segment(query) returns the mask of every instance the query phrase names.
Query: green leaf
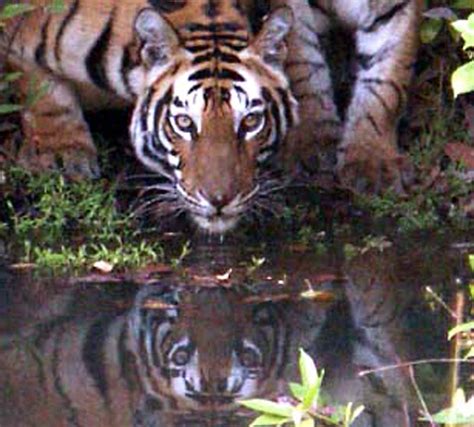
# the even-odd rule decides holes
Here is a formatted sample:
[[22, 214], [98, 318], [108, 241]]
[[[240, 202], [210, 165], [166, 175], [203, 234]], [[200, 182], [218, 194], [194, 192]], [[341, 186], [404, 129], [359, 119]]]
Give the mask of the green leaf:
[[465, 395], [464, 391], [462, 389], [458, 389], [455, 394], [453, 398], [453, 403], [452, 407], [443, 410], [433, 416], [433, 420], [438, 423], [455, 424], [470, 424], [474, 422], [474, 396], [467, 401]]
[[299, 366], [302, 382], [303, 386], [307, 389], [312, 387], [316, 384], [318, 379], [318, 375], [315, 364], [311, 357], [302, 349], [300, 349]]
[[472, 347], [471, 347], [467, 354], [464, 357], [464, 359], [469, 359], [474, 358], [474, 346]]
[[451, 23], [452, 27], [461, 34], [461, 36], [465, 42], [463, 49], [467, 49], [474, 46], [474, 13], [466, 20], [458, 20]]
[[361, 415], [365, 408], [365, 406], [363, 405], [359, 405], [352, 413], [352, 415], [350, 419], [350, 424], [351, 424]]
[[428, 19], [423, 21], [420, 27], [420, 38], [423, 44], [427, 44], [433, 42], [433, 41], [439, 33], [443, 25], [443, 21], [440, 19]]
[[23, 107], [22, 105], [14, 104], [1, 104], [0, 107], [0, 114], [7, 114], [20, 111]]
[[289, 387], [293, 396], [298, 400], [303, 402], [304, 396], [306, 394], [306, 390], [304, 386], [300, 384], [296, 383], [289, 383]]
[[311, 418], [309, 418], [304, 420], [300, 423], [300, 427], [314, 427], [315, 425], [315, 423], [313, 419]]
[[9, 19], [23, 14], [31, 11], [35, 9], [37, 7], [35, 6], [30, 4], [24, 3], [20, 3], [18, 4], [9, 4], [4, 7], [0, 13], [0, 20]]
[[291, 418], [293, 411], [294, 407], [288, 404], [278, 403], [271, 401], [263, 399], [251, 399], [249, 400], [240, 401], [240, 404], [250, 409], [267, 414], [275, 415], [280, 417], [284, 417]]
[[469, 262], [471, 271], [474, 272], [474, 254], [470, 254], [469, 257]]
[[455, 70], [451, 78], [451, 82], [454, 93], [454, 97], [457, 97], [458, 95], [474, 91], [474, 61], [471, 61]]
[[282, 425], [283, 424], [292, 420], [289, 418], [281, 417], [272, 415], [264, 414], [266, 415], [262, 415], [257, 418], [251, 423], [249, 427], [262, 426]]
[[66, 9], [65, 5], [64, 0], [51, 0], [50, 6], [49, 4], [47, 7], [47, 8], [50, 13], [61, 13], [65, 11]]
[[457, 326], [449, 330], [448, 335], [448, 340], [451, 340], [454, 336], [458, 334], [458, 333], [467, 332], [474, 328], [474, 320], [470, 322], [464, 323]]
[[455, 0], [450, 6], [451, 8], [458, 9], [467, 9], [474, 10], [474, 4], [472, 0]]
[[12, 82], [18, 80], [24, 74], [21, 72], [9, 72], [11, 73], [7, 73], [2, 76], [2, 81], [5, 82]]

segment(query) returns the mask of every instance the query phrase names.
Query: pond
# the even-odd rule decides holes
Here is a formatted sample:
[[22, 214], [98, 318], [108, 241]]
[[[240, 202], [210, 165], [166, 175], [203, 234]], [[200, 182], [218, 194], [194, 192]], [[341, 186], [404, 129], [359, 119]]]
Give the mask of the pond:
[[465, 257], [469, 248], [460, 240], [423, 238], [393, 242], [376, 238], [359, 246], [342, 242], [331, 242], [322, 252], [270, 241], [257, 247], [237, 244], [229, 238], [222, 243], [195, 242], [189, 255], [178, 269], [155, 269], [145, 280], [101, 278], [65, 279], [42, 277], [0, 268], [0, 426], [16, 426], [248, 426], [256, 414], [243, 409], [237, 402], [255, 396], [276, 399], [289, 395], [288, 382], [300, 382], [298, 368], [299, 348], [305, 349], [325, 373], [323, 388], [329, 407], [353, 401], [366, 407], [354, 426], [408, 426], [423, 425], [419, 420], [421, 404], [414, 387], [418, 387], [431, 412], [448, 404], [449, 392], [457, 375], [467, 390], [473, 386], [468, 367], [444, 363], [422, 363], [412, 366], [404, 362], [455, 357], [446, 339], [446, 331], [454, 324], [453, 311], [468, 310], [462, 304], [463, 287], [470, 281]]

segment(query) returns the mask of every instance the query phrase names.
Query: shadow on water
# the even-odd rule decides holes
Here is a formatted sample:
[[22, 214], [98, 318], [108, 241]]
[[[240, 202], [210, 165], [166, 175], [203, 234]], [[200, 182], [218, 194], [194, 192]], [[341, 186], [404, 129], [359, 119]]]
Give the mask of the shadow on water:
[[[409, 367], [378, 371], [381, 367], [424, 358], [447, 357], [448, 351], [445, 335], [450, 320], [448, 313], [427, 296], [425, 289], [429, 284], [448, 302], [454, 292], [455, 279], [462, 276], [462, 256], [448, 245], [415, 242], [412, 247], [406, 244], [383, 249], [372, 248], [347, 258], [337, 244], [322, 256], [271, 247], [265, 248], [266, 263], [256, 269], [255, 254], [240, 253], [230, 244], [212, 248], [203, 247], [187, 260], [187, 274], [168, 274], [148, 285], [72, 283], [50, 280], [35, 280], [0, 270], [0, 423], [1, 427], [18, 426], [248, 426], [253, 416], [237, 405], [238, 400], [256, 396], [271, 398], [288, 395], [288, 381], [298, 381], [298, 348], [304, 348], [326, 372], [324, 390], [334, 401], [363, 403], [367, 408], [355, 426], [416, 426], [420, 404], [415, 396]], [[425, 364], [414, 369], [416, 379], [433, 411], [446, 403], [447, 367], [442, 364]], [[376, 371], [360, 377], [359, 372], [368, 369]]]

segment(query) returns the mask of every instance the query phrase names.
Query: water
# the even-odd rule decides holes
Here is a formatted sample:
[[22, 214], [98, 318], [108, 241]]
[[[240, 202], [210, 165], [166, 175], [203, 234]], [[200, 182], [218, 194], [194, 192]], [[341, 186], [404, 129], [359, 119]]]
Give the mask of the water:
[[[254, 397], [276, 398], [289, 395], [288, 381], [298, 381], [298, 350], [303, 347], [325, 371], [324, 390], [331, 402], [364, 404], [366, 409], [355, 425], [391, 427], [421, 425], [417, 420], [421, 406], [413, 387], [413, 380], [420, 387], [430, 410], [435, 411], [447, 404], [450, 384], [450, 366], [442, 363], [422, 364], [412, 369], [406, 366], [385, 370], [379, 368], [421, 359], [450, 357], [445, 333], [453, 321], [448, 311], [426, 289], [427, 285], [451, 308], [469, 279], [465, 262], [466, 249], [453, 248], [452, 242], [416, 239], [391, 244], [384, 240], [365, 242], [358, 251], [342, 242], [327, 246], [324, 252], [292, 245], [267, 242], [255, 248], [226, 241], [219, 245], [198, 243], [177, 273], [160, 272], [136, 283], [96, 283], [35, 277], [29, 274], [0, 270], [0, 423], [1, 427], [34, 426], [157, 426], [247, 426], [255, 416], [239, 407], [238, 400]], [[469, 370], [464, 366], [459, 374], [469, 389]], [[361, 377], [360, 371], [375, 370]]]

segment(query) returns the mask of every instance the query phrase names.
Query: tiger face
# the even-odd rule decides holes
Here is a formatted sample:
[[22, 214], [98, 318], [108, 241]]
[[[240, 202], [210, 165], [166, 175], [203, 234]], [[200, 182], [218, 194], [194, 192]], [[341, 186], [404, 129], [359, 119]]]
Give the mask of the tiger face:
[[284, 39], [291, 27], [292, 15], [289, 8], [280, 8], [271, 14], [256, 37], [249, 41], [249, 32], [245, 24], [229, 22], [218, 24], [188, 24], [178, 33], [155, 11], [148, 8], [139, 14], [135, 26], [143, 45], [141, 52], [143, 61], [148, 67], [143, 95], [139, 97], [132, 119], [131, 138], [137, 157], [146, 167], [169, 180], [166, 201], [169, 210], [184, 210], [202, 228], [212, 233], [223, 233], [235, 226], [241, 216], [250, 209], [260, 193], [259, 177], [270, 160], [275, 157], [286, 133], [296, 120], [296, 102], [292, 96], [282, 67], [285, 54]]
[[233, 409], [239, 400], [272, 392], [286, 361], [283, 349], [285, 336], [276, 308], [270, 304], [243, 305], [237, 295], [228, 292], [202, 291], [195, 294], [183, 294], [179, 305], [167, 299], [168, 309], [153, 308], [164, 304], [162, 290], [144, 289], [137, 297], [135, 308], [128, 320], [132, 336], [131, 344], [136, 356], [140, 359], [141, 377], [148, 395], [161, 399], [171, 399], [177, 408], [204, 411]]

